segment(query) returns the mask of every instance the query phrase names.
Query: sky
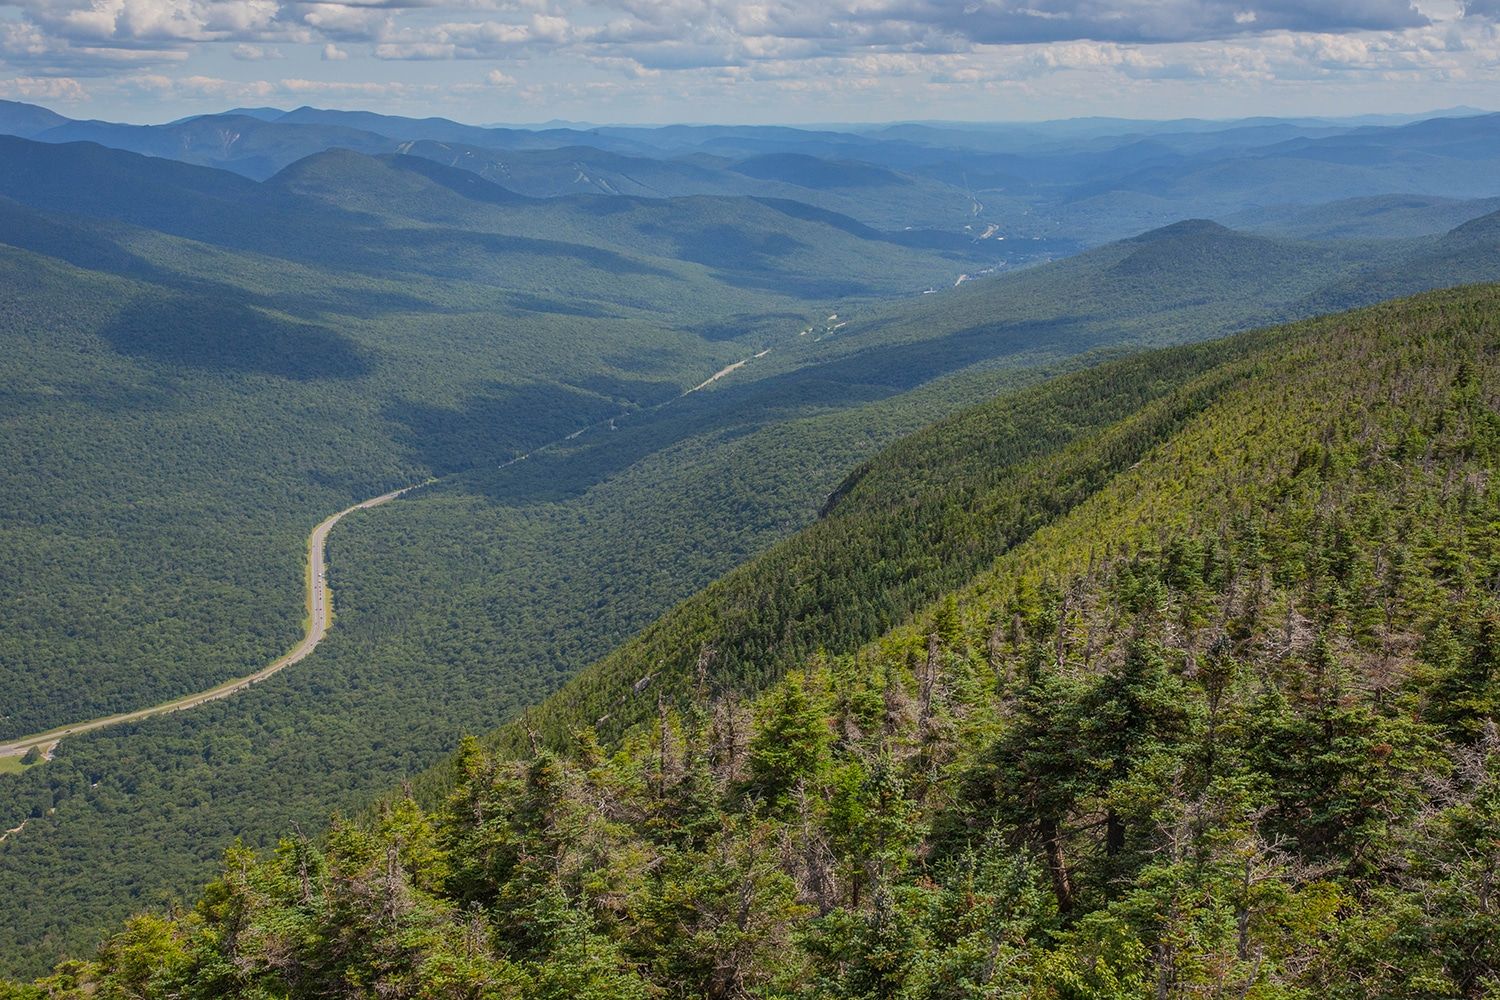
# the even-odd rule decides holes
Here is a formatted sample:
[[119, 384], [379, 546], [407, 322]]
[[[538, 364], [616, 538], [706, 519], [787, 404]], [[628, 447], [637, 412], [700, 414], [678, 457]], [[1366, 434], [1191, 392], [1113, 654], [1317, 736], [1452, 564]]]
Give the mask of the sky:
[[725, 0], [0, 0], [0, 98], [43, 104], [69, 116], [152, 123], [238, 106], [363, 108], [397, 114], [438, 115], [481, 124], [549, 121], [785, 123], [915, 120], [1020, 121], [1098, 115], [1151, 118], [1402, 113], [1461, 105], [1500, 109], [1500, 0], [758, 0], [736, 3]]

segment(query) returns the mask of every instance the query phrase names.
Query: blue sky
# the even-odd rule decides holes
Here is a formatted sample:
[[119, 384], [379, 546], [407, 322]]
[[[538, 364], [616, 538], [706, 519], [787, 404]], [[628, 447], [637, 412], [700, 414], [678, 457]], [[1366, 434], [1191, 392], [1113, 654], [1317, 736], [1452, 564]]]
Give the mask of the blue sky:
[[0, 97], [46, 104], [68, 115], [148, 122], [237, 106], [338, 106], [453, 117], [474, 122], [535, 122], [555, 118], [623, 122], [813, 122], [912, 119], [1021, 120], [1096, 115], [1149, 118], [1409, 112], [1461, 104], [1500, 109], [1500, 0], [782, 0], [736, 3], [702, 0], [0, 0]]

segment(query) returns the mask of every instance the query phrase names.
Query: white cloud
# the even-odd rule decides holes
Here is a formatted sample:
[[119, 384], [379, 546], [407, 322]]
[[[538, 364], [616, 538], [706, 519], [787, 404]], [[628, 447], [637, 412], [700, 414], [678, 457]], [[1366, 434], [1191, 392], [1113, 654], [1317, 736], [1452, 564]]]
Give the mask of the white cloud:
[[235, 59], [241, 61], [255, 61], [276, 60], [285, 58], [284, 54], [279, 48], [241, 43], [231, 47], [231, 56]]
[[265, 33], [279, 12], [278, 0], [12, 0], [11, 6], [19, 6], [30, 22], [68, 41], [128, 44], [143, 42], [187, 43], [237, 38]]
[[458, 52], [457, 47], [451, 43], [433, 42], [407, 42], [403, 43], [386, 43], [378, 45], [373, 50], [376, 58], [384, 60], [447, 60], [455, 58]]
[[332, 97], [351, 97], [380, 99], [406, 97], [414, 95], [432, 95], [441, 89], [435, 85], [426, 85], [389, 81], [322, 81], [292, 78], [279, 81], [275, 84], [278, 91], [289, 95], [299, 95], [320, 94]]
[[[707, 87], [771, 87], [778, 93], [839, 95], [840, 88], [896, 94], [931, 86], [962, 97], [964, 87], [1020, 92], [1040, 79], [1086, 79], [1104, 95], [1111, 87], [1192, 79], [1217, 84], [1410, 79], [1495, 80], [1500, 49], [1500, 0], [1182, 0], [500, 0], [0, 0], [0, 71], [29, 79], [99, 78], [148, 68], [169, 75], [207, 70], [236, 75], [199, 54], [250, 62], [287, 57], [300, 63], [345, 61], [352, 50], [386, 61], [430, 64], [387, 68], [391, 76], [432, 79], [450, 59], [490, 62], [516, 99], [571, 94], [673, 94], [691, 101]], [[478, 88], [484, 70], [453, 81]], [[591, 78], [567, 79], [575, 68]]]
[[0, 98], [27, 101], [52, 101], [66, 103], [75, 103], [87, 99], [89, 93], [78, 80], [67, 77], [16, 77], [9, 79], [0, 79]]
[[370, 40], [391, 29], [394, 23], [393, 16], [389, 11], [344, 3], [312, 3], [308, 4], [288, 5], [283, 14], [317, 34], [333, 40]]

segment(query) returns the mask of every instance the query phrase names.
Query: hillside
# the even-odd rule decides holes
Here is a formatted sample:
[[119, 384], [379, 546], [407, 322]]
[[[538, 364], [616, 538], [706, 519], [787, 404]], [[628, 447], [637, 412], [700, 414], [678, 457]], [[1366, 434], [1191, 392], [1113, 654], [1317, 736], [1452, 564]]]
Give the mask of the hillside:
[[475, 282], [533, 296], [562, 307], [582, 299], [609, 309], [651, 309], [666, 301], [685, 313], [684, 299], [697, 298], [696, 312], [749, 315], [768, 297], [780, 302], [909, 293], [996, 256], [966, 243], [934, 249], [906, 245], [842, 217], [793, 212], [745, 198], [617, 199], [579, 197], [547, 200], [525, 199], [470, 173], [416, 157], [378, 157], [342, 150], [309, 155], [261, 184], [221, 170], [146, 157], [85, 143], [48, 144], [0, 136], [0, 195], [42, 212], [122, 222], [238, 252], [375, 278], [417, 274], [438, 280]]
[[1500, 210], [1471, 219], [1438, 237], [1417, 242], [1412, 251], [1393, 261], [1335, 281], [1308, 299], [1304, 305], [1316, 311], [1341, 308], [1375, 299], [1386, 294], [1409, 294], [1422, 289], [1490, 280], [1488, 276], [1495, 261], [1500, 258]]
[[[83, 268], [8, 247], [0, 258], [13, 294], [0, 320], [8, 360], [0, 372], [9, 434], [1, 531], [11, 569], [0, 592], [11, 624], [0, 647], [0, 670], [11, 693], [0, 732], [14, 735], [176, 694], [234, 675], [284, 648], [296, 627], [299, 538], [330, 510], [436, 473], [502, 461], [643, 401], [658, 402], [694, 383], [743, 350], [661, 326], [676, 297], [636, 287], [645, 309], [594, 316], [513, 308], [512, 290], [408, 278], [388, 283], [281, 266], [125, 227], [12, 211], [8, 240], [77, 261]], [[545, 352], [567, 342], [572, 360], [559, 365]], [[629, 351], [658, 351], [647, 364], [621, 357]], [[92, 683], [77, 685], [75, 671], [86, 662]], [[681, 320], [704, 322], [696, 310]]]
[[[1341, 242], [1296, 241], [1236, 232], [1205, 220], [1188, 220], [1047, 264], [969, 281], [936, 294], [853, 315], [842, 327], [819, 332], [822, 359], [869, 367], [889, 378], [910, 379], [935, 369], [947, 370], [1043, 344], [1087, 350], [1127, 340], [1160, 346], [1313, 314], [1303, 300], [1343, 280], [1352, 280], [1369, 270], [1420, 255], [1425, 248], [1399, 241]], [[1475, 268], [1500, 266], [1500, 245], [1475, 254]], [[1364, 289], [1366, 303], [1382, 297], [1373, 283]]]
[[[586, 206], [520, 203], [472, 175], [427, 165], [413, 170], [352, 153], [324, 154], [273, 184], [86, 144], [51, 145], [0, 139], [4, 269], [11, 294], [0, 317], [6, 360], [0, 371], [8, 447], [0, 525], [8, 567], [0, 597], [10, 627], [0, 643], [0, 674], [9, 692], [0, 738], [187, 693], [270, 661], [296, 632], [298, 557], [307, 526], [349, 503], [438, 474], [505, 461], [588, 425], [669, 399], [749, 352], [761, 337], [790, 336], [839, 291], [886, 292], [909, 281], [916, 261], [944, 274], [952, 266], [936, 256], [754, 202], [635, 205], [625, 220], [589, 227]], [[350, 209], [327, 192], [356, 190], [405, 207], [384, 219]], [[580, 242], [512, 235], [527, 229], [568, 233]], [[718, 258], [692, 249], [734, 234]]]
[[1406, 237], [1441, 234], [1475, 218], [1500, 210], [1500, 199], [1465, 200], [1413, 195], [1388, 195], [1376, 197], [1344, 200], [1320, 205], [1289, 205], [1247, 210], [1218, 220], [1231, 227], [1302, 239], [1360, 239]]
[[395, 144], [386, 137], [351, 128], [332, 126], [308, 127], [272, 122], [249, 116], [228, 114], [198, 117], [163, 125], [136, 126], [97, 121], [68, 122], [29, 136], [39, 141], [55, 143], [89, 142], [156, 157], [166, 157], [197, 165], [225, 168], [253, 179], [264, 179], [296, 160], [335, 147], [370, 153], [389, 152]]
[[[177, 358], [195, 327], [140, 323], [68, 340], [103, 367], [78, 385], [35, 373], [70, 370], [59, 341], [21, 336], [23, 441], [41, 456], [62, 440], [84, 440], [123, 411], [160, 441], [169, 418], [192, 430], [191, 449], [82, 451], [61, 481], [18, 473], [7, 489], [27, 511], [67, 510], [85, 530], [65, 550], [94, 574], [12, 548], [48, 585], [15, 591], [26, 621], [69, 620], [58, 607], [100, 608], [81, 637], [30, 627], [12, 633], [12, 675], [40, 714], [104, 696], [125, 701], [181, 692], [194, 677], [244, 674], [284, 650], [297, 626], [296, 557], [307, 528], [333, 509], [436, 473], [442, 483], [341, 525], [329, 548], [338, 624], [313, 659], [232, 701], [63, 743], [51, 763], [0, 783], [3, 829], [36, 815], [0, 865], [0, 924], [17, 967], [31, 969], [82, 946], [133, 906], [199, 885], [233, 836], [261, 848], [294, 824], [311, 830], [332, 806], [353, 809], [442, 757], [461, 732], [486, 730], [536, 702], [703, 586], [810, 522], [849, 470], [898, 437], [966, 405], [1141, 344], [1179, 343], [1309, 312], [1308, 297], [1330, 280], [1416, 259], [1430, 243], [1318, 244], [1246, 236], [1203, 223], [1178, 226], [1073, 258], [891, 303], [789, 296], [774, 275], [838, 275], [840, 255], [871, 247], [865, 273], [888, 293], [912, 282], [911, 259], [864, 226], [775, 202], [591, 198], [520, 202], [467, 174], [356, 154], [319, 155], [268, 184], [120, 153], [145, 185], [152, 165], [236, 206], [246, 197], [270, 223], [311, 237], [278, 244], [270, 224], [263, 252], [185, 240], [121, 222], [33, 212], [11, 238], [140, 281], [132, 293], [150, 304], [183, 296], [287, 321], [271, 331], [329, 330], [368, 369], [351, 377], [290, 379], [274, 336], [249, 369], [214, 351]], [[809, 243], [770, 260], [753, 288], [753, 261], [710, 267], [672, 258], [708, 220]], [[289, 259], [320, 233], [371, 254], [367, 273]], [[459, 256], [434, 249], [529, 229], [552, 225], [544, 243]], [[206, 647], [201, 623], [229, 594], [256, 617], [224, 621], [231, 643]], [[110, 661], [115, 689], [79, 687], [49, 648], [92, 665]], [[195, 545], [172, 548], [149, 530], [192, 508]], [[97, 377], [117, 388], [112, 411], [66, 401]], [[1463, 251], [1476, 274], [1500, 275], [1482, 241]], [[179, 569], [166, 586], [146, 571], [170, 551]], [[244, 570], [228, 593], [215, 560], [226, 553]], [[40, 298], [18, 315], [20, 335], [52, 304]], [[130, 616], [113, 615], [101, 594], [128, 595]], [[547, 441], [555, 445], [503, 470], [494, 465]], [[264, 507], [265, 525], [238, 513], [248, 497]], [[729, 375], [679, 399], [673, 396], [742, 361]], [[591, 285], [588, 296], [559, 295], [560, 281]], [[133, 484], [105, 497], [88, 482]], [[128, 479], [107, 458], [133, 455]], [[881, 605], [877, 626], [908, 604]], [[272, 511], [273, 490], [296, 500]], [[400, 255], [415, 233], [423, 251]], [[60, 853], [88, 864], [58, 867]]]
[[29, 137], [66, 123], [68, 119], [43, 107], [6, 100], [0, 102], [0, 132], [11, 135]]
[[290, 835], [272, 856], [236, 850], [193, 911], [137, 916], [97, 956], [13, 997], [334, 995], [536, 997], [746, 996], [853, 997], [1481, 996], [1500, 972], [1500, 921], [1476, 887], [1493, 875], [1500, 765], [1496, 656], [1500, 434], [1500, 291], [1491, 286], [1444, 292], [1221, 342], [1130, 358], [1002, 397], [904, 440], [848, 478], [817, 523], [684, 604], [498, 737], [499, 755], [469, 742], [427, 801], [393, 800], [369, 830], [339, 822], [325, 840]]

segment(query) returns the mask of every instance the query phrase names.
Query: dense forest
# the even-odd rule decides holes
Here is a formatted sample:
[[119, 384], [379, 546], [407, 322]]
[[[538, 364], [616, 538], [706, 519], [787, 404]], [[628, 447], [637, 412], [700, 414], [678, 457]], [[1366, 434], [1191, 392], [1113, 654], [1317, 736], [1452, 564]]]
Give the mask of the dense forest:
[[274, 852], [233, 848], [195, 905], [140, 912], [88, 957], [0, 997], [387, 997], [1474, 997], [1500, 990], [1500, 913], [1492, 889], [1500, 867], [1500, 492], [1500, 289], [1447, 291], [1204, 347], [1128, 359], [990, 403], [905, 440], [845, 481], [820, 523], [692, 601], [485, 745], [470, 739], [447, 768], [362, 820], [337, 819], [327, 836], [291, 829]]
[[[463, 732], [485, 732], [548, 694], [675, 604], [811, 520], [846, 472], [893, 439], [974, 401], [1142, 343], [1176, 342], [1310, 311], [1330, 281], [1364, 279], [1355, 301], [1378, 297], [1388, 267], [1421, 286], [1496, 273], [1497, 242], [1480, 231], [1461, 244], [1464, 268], [1430, 262], [1441, 239], [1325, 244], [1248, 237], [1204, 222], [1172, 228], [1049, 265], [891, 304], [856, 299], [833, 307], [766, 288], [809, 251], [836, 275], [850, 258], [845, 231], [822, 232], [768, 204], [738, 216], [738, 241], [767, 247], [784, 236], [814, 249], [733, 261], [733, 271], [637, 255], [645, 249], [702, 256], [729, 222], [726, 204], [623, 204], [592, 232], [577, 224], [583, 203], [547, 208], [406, 167], [347, 155], [317, 157], [263, 190], [204, 171], [165, 175], [205, 198], [205, 217], [242, 220], [244, 197], [289, 225], [342, 227], [370, 245], [354, 259], [325, 234], [287, 248], [247, 227], [227, 246], [21, 208], [10, 239], [86, 264], [86, 270], [14, 250], [18, 286], [34, 289], [9, 316], [16, 460], [7, 466], [7, 615], [20, 625], [0, 639], [10, 733], [24, 732], [23, 709], [37, 722], [137, 706], [264, 665], [296, 637], [303, 533], [325, 513], [393, 486], [448, 472], [440, 485], [341, 524], [329, 548], [338, 627], [304, 668], [219, 705], [65, 742], [51, 762], [0, 782], [0, 829], [29, 824], [0, 849], [0, 925], [7, 969], [31, 973], [84, 948], [129, 910], [178, 898], [208, 877], [231, 837], [265, 848], [293, 824], [314, 830], [333, 806], [354, 810], [442, 757]], [[836, 642], [862, 643], [1036, 525], [1007, 515], [981, 545], [935, 571], [921, 552], [897, 552], [913, 579], [902, 594], [870, 599]], [[552, 225], [552, 241], [450, 256], [446, 274], [407, 273], [413, 255], [395, 234], [465, 231]], [[1021, 431], [1045, 452], [1110, 412], [1066, 411], [1058, 426], [1023, 416], [996, 441], [995, 460], [1022, 457]], [[284, 350], [312, 330], [333, 332], [349, 370], [304, 365], [314, 355]], [[148, 193], [165, 183], [152, 162], [115, 168]], [[704, 391], [672, 399], [722, 365], [766, 350]], [[143, 221], [210, 238], [212, 228], [165, 212]], [[582, 429], [586, 433], [502, 470], [495, 463]], [[776, 617], [805, 606], [791, 599], [751, 625], [763, 646]], [[817, 644], [802, 630], [774, 646], [794, 658]], [[1131, 400], [1143, 388], [1098, 382], [1093, 389]], [[72, 685], [70, 663], [89, 663], [94, 684]], [[653, 670], [616, 657], [630, 683]], [[231, 328], [265, 335], [199, 344]], [[578, 293], [569, 299], [547, 292], [561, 279]], [[822, 531], [853, 522], [851, 504]]]
[[[1245, 236], [1208, 223], [1183, 224], [1057, 262], [919, 295], [953, 274], [1047, 255], [1033, 246], [884, 234], [824, 211], [777, 200], [518, 197], [472, 174], [412, 159], [321, 153], [260, 184], [216, 171], [83, 145], [0, 144], [8, 296], [0, 308], [0, 404], [6, 424], [0, 473], [0, 673], [7, 695], [0, 730], [8, 735], [158, 701], [264, 666], [298, 635], [304, 533], [327, 513], [387, 489], [439, 475], [433, 487], [340, 524], [328, 547], [338, 626], [305, 665], [224, 703], [64, 742], [46, 765], [0, 776], [0, 830], [28, 824], [0, 847], [0, 968], [30, 974], [83, 949], [130, 911], [183, 896], [209, 877], [232, 837], [263, 849], [293, 825], [314, 830], [332, 807], [353, 810], [442, 758], [463, 732], [486, 732], [542, 699], [692, 594], [815, 519], [846, 473], [898, 437], [971, 404], [1143, 345], [1187, 341], [1411, 288], [1500, 274], [1500, 241], [1480, 221], [1448, 236], [1355, 243]], [[953, 542], [940, 566], [894, 535], [871, 537], [866, 548], [912, 579], [902, 592], [873, 597], [824, 644], [845, 650], [869, 639], [1038, 526], [997, 508], [977, 548]], [[1121, 414], [1107, 407], [1040, 419], [1019, 415], [994, 441], [993, 460], [1019, 469]], [[790, 597], [745, 624], [750, 645], [768, 646], [785, 616], [813, 608], [777, 664], [817, 648], [812, 632], [837, 616]], [[1164, 390], [1112, 368], [1119, 383], [1092, 383], [1131, 406]], [[862, 510], [853, 494], [834, 506], [822, 536], [837, 543]], [[1171, 427], [1152, 423], [1122, 447], [1143, 449]], [[1027, 479], [1005, 503], [1028, 502], [1051, 486]], [[630, 684], [654, 671], [615, 657]], [[843, 580], [827, 601], [883, 578]], [[683, 396], [714, 372], [743, 361], [728, 377]], [[1213, 356], [1184, 354], [1171, 364], [1208, 365]]]
[[[511, 458], [582, 428], [669, 399], [778, 332], [788, 337], [826, 307], [827, 298], [885, 293], [952, 270], [942, 255], [904, 249], [752, 202], [649, 203], [599, 217], [578, 203], [495, 202], [499, 189], [466, 173], [471, 191], [423, 160], [400, 166], [348, 153], [322, 155], [261, 186], [217, 172], [88, 147], [55, 147], [2, 139], [5, 246], [0, 266], [9, 293], [0, 307], [0, 332], [9, 353], [0, 377], [8, 434], [0, 526], [7, 561], [0, 603], [15, 626], [0, 641], [0, 674], [7, 686], [0, 738], [166, 699], [253, 669], [286, 648], [296, 635], [300, 539], [326, 513], [392, 487]], [[78, 663], [90, 662], [90, 684], [75, 683]]]

